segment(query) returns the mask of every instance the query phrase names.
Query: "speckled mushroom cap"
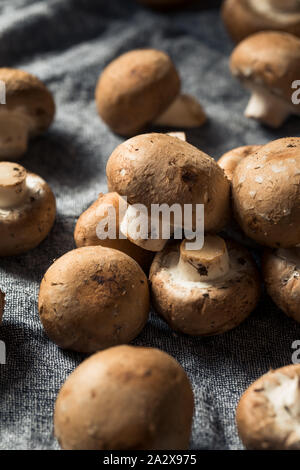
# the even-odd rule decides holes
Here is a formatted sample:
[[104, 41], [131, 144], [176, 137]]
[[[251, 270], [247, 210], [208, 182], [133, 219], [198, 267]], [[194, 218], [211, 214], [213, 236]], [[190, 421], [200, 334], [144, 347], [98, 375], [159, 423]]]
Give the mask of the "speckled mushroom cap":
[[213, 335], [223, 333], [239, 325], [254, 310], [260, 295], [260, 285], [258, 272], [251, 257], [246, 249], [234, 242], [228, 240], [227, 245], [230, 267], [229, 272], [220, 278], [204, 282], [183, 281], [179, 263], [179, 243], [169, 243], [164, 250], [156, 255], [150, 270], [150, 279], [152, 294], [152, 300], [156, 310], [166, 321], [172, 329], [191, 335]]
[[218, 163], [223, 170], [224, 170], [225, 174], [230, 181], [232, 181], [233, 175], [236, 168], [239, 163], [245, 158], [251, 154], [257, 151], [262, 146], [256, 145], [248, 145], [246, 146], [242, 146], [231, 150], [222, 155], [218, 161]]
[[118, 346], [93, 355], [76, 368], [63, 385], [58, 395], [55, 407], [54, 420], [55, 435], [63, 449], [80, 450], [161, 450], [166, 449], [179, 450], [188, 449], [192, 423], [193, 409], [193, 393], [188, 377], [176, 360], [164, 352], [157, 349], [127, 346]]
[[50, 339], [63, 348], [89, 353], [115, 345], [130, 342], [140, 333], [148, 318], [149, 308], [149, 296], [147, 279], [141, 268], [133, 259], [121, 252], [113, 249], [96, 246], [79, 248], [67, 253], [53, 263], [45, 274], [41, 284], [39, 296], [39, 307], [40, 319]]
[[198, 204], [205, 204], [205, 230], [210, 231], [218, 231], [224, 224], [229, 214], [229, 201], [230, 185], [223, 171], [213, 159], [186, 142], [168, 135], [152, 133], [136, 136], [119, 145], [111, 155], [108, 161], [106, 170], [109, 190], [115, 191], [122, 196], [127, 196], [128, 204], [144, 204], [150, 212], [151, 204], [193, 204], [193, 209]]
[[291, 247], [300, 243], [300, 138], [285, 138], [274, 141], [264, 146], [257, 152], [249, 156], [240, 163], [235, 171], [232, 183], [232, 189], [235, 215], [241, 227], [248, 236], [263, 245], [274, 247]]
[[[38, 246], [46, 237], [50, 231], [54, 223], [56, 214], [56, 203], [54, 195], [48, 184], [39, 176], [33, 173], [28, 172], [21, 166], [12, 162], [0, 162], [0, 256], [12, 256], [24, 253]], [[9, 191], [9, 197], [7, 203], [12, 196], [11, 192], [14, 191], [16, 195], [22, 197], [18, 203], [17, 199], [14, 203], [2, 206], [7, 191]]]
[[292, 104], [292, 95], [294, 91], [292, 87], [293, 82], [299, 79], [300, 61], [300, 39], [287, 33], [277, 32], [262, 32], [251, 36], [240, 43], [234, 50], [230, 61], [230, 65], [233, 75], [243, 81], [268, 89], [271, 93], [287, 102], [293, 107], [298, 110], [298, 106]]
[[105, 68], [100, 77], [96, 89], [96, 101], [99, 114], [109, 127], [115, 132], [121, 135], [129, 136], [137, 134], [142, 130], [165, 110], [177, 96], [180, 90], [180, 80], [174, 65], [168, 55], [161, 51], [153, 49], [128, 51], [112, 62]]
[[255, 381], [246, 391], [243, 395], [237, 407], [236, 418], [239, 434], [246, 448], [252, 450], [300, 450], [300, 426], [299, 422], [300, 410], [300, 364], [296, 364], [272, 370]]
[[0, 289], [0, 324], [1, 326], [4, 309], [5, 301], [5, 295]]
[[300, 323], [300, 248], [295, 248], [271, 250], [266, 250], [263, 257], [262, 269], [265, 283], [269, 294], [273, 300], [282, 311], [295, 320]]
[[[119, 218], [120, 196], [116, 193], [108, 193], [106, 194], [100, 194], [98, 198], [86, 211], [82, 213], [77, 222], [74, 233], [75, 242], [77, 247], [90, 246], [96, 246], [100, 245], [105, 247], [117, 249], [125, 253], [136, 261], [148, 273], [154, 255], [153, 252], [144, 249], [126, 239], [119, 238]], [[103, 219], [107, 220], [110, 219], [111, 224], [115, 224], [116, 232], [116, 239], [100, 239], [97, 234], [99, 224]], [[109, 216], [108, 209], [104, 209], [109, 206], [113, 207], [115, 210], [115, 216]]]
[[257, 32], [270, 30], [275, 31], [284, 31], [300, 37], [300, 5], [299, 0], [224, 0], [222, 8], [222, 16], [225, 24], [230, 35], [236, 43]]

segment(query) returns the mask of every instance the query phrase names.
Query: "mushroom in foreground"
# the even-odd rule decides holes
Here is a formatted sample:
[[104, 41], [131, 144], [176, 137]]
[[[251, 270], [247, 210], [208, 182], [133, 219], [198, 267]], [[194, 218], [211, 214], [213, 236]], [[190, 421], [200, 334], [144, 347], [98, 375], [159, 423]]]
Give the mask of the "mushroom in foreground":
[[294, 91], [293, 86], [295, 81], [299, 80], [300, 60], [300, 39], [287, 33], [275, 32], [262, 32], [251, 36], [240, 43], [232, 53], [230, 65], [232, 74], [240, 80], [244, 86], [251, 91], [251, 97], [244, 114], [249, 118], [255, 119], [271, 127], [277, 128], [281, 126], [290, 115], [300, 115], [300, 106], [292, 101]]
[[29, 139], [38, 135], [46, 131], [53, 120], [55, 112], [55, 105], [52, 95], [45, 85], [36, 77], [24, 71], [20, 70], [5, 68], [0, 68], [0, 80], [5, 86], [6, 103], [0, 105], [0, 160], [17, 160], [26, 152]]
[[67, 450], [182, 450], [189, 448], [194, 404], [193, 394], [190, 382], [185, 372], [175, 359], [159, 349], [128, 346], [117, 346], [93, 355], [76, 368], [63, 385], [57, 397], [54, 415], [54, 431], [61, 447]]
[[16, 163], [8, 162], [0, 162], [0, 256], [9, 256], [21, 254], [36, 247], [45, 239], [52, 227], [55, 220], [56, 210], [55, 198], [49, 186], [40, 176], [26, 171], [26, 169]]
[[245, 391], [238, 405], [236, 415], [236, 420], [239, 434], [246, 448], [250, 450], [300, 450], [300, 428], [299, 424], [300, 410], [300, 364], [296, 364], [283, 367], [269, 372], [258, 379]]
[[[138, 218], [138, 211], [134, 205], [143, 205], [147, 210], [147, 215], [153, 219], [153, 205], [160, 206], [164, 204], [170, 209], [176, 203], [182, 210], [185, 204], [190, 204], [192, 209], [192, 224], [195, 231], [197, 204], [204, 204], [204, 230], [216, 232], [222, 228], [229, 216], [229, 201], [230, 185], [223, 171], [213, 159], [188, 143], [169, 135], [152, 133], [140, 135], [130, 139], [118, 146], [111, 155], [108, 161], [106, 170], [109, 190], [117, 192], [120, 196], [126, 196], [129, 205], [120, 226], [122, 233], [128, 237], [133, 243], [151, 251], [160, 251], [167, 242], [159, 232], [156, 239], [146, 238], [142, 235], [132, 236], [130, 228], [132, 221]], [[150, 228], [150, 223], [147, 218], [144, 223]]]
[[67, 253], [55, 261], [45, 274], [40, 287], [39, 300], [39, 308], [40, 318], [48, 336], [60, 347], [86, 353], [90, 353], [116, 345], [130, 342], [139, 334], [147, 322], [149, 310], [149, 293], [147, 279], [143, 271], [134, 260], [120, 251], [99, 246], [79, 248]]
[[175, 126], [182, 127], [197, 127], [203, 124], [205, 120], [205, 115], [199, 103], [193, 98], [188, 95], [180, 95], [180, 79], [176, 69], [169, 56], [161, 51], [153, 49], [143, 49], [139, 50], [133, 50], [122, 55], [113, 61], [104, 69], [97, 83], [95, 95], [98, 112], [101, 118], [115, 133], [126, 136], [132, 136], [139, 133], [152, 123], [170, 127]]
[[[131, 257], [142, 267], [145, 272], [148, 272], [154, 255], [152, 252], [143, 249], [125, 238], [120, 238], [119, 233], [119, 210], [122, 215], [122, 201], [126, 209], [127, 204], [123, 200], [117, 193], [109, 193], [105, 194], [100, 194], [98, 198], [86, 211], [82, 213], [78, 220], [75, 228], [74, 237], [77, 248], [85, 246], [96, 246], [98, 245], [119, 250]], [[99, 224], [106, 224], [101, 229], [106, 232], [110, 227], [115, 227], [115, 233], [111, 234], [115, 237], [103, 239], [99, 238]]]
[[263, 261], [262, 265], [264, 280], [269, 294], [278, 307], [290, 317], [300, 323], [300, 246], [288, 249], [266, 250], [263, 257]]
[[260, 31], [283, 31], [300, 37], [300, 4], [299, 0], [224, 0], [222, 8], [222, 16], [226, 27], [231, 37], [235, 42], [239, 42], [249, 36]]
[[261, 146], [257, 145], [248, 145], [246, 146], [242, 146], [231, 150], [222, 155], [218, 161], [219, 166], [222, 168], [229, 181], [232, 181], [233, 175], [235, 170], [237, 166], [244, 158], [260, 149]]
[[169, 243], [162, 252], [156, 254], [150, 270], [150, 279], [153, 303], [156, 310], [174, 330], [191, 335], [213, 335], [223, 333], [239, 325], [254, 309], [258, 301], [260, 293], [260, 284], [258, 272], [252, 259], [246, 249], [234, 242], [230, 241], [225, 242], [221, 237], [207, 234], [204, 243], [202, 250], [193, 250], [187, 249], [186, 240], [181, 243]]
[[300, 179], [300, 137], [279, 139], [261, 147], [257, 152], [247, 157], [239, 163], [233, 176], [232, 187], [233, 202], [236, 219], [246, 235], [260, 244], [274, 248], [295, 246], [300, 243], [300, 199], [299, 195]]
[[0, 289], [0, 324], [1, 326], [4, 311], [5, 301], [5, 295]]

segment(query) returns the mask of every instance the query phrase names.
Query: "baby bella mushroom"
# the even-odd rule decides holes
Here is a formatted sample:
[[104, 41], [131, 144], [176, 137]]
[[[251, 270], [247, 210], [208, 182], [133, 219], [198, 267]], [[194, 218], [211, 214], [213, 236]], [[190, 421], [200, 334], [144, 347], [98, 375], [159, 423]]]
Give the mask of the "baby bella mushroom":
[[300, 4], [299, 0], [224, 0], [222, 10], [222, 16], [226, 27], [230, 35], [235, 42], [239, 42], [248, 36], [260, 31], [284, 31], [300, 37]]
[[49, 337], [60, 347], [86, 353], [90, 353], [116, 345], [130, 342], [139, 334], [147, 322], [149, 310], [149, 295], [147, 279], [143, 271], [133, 259], [120, 251], [99, 246], [92, 246], [79, 248], [67, 253], [55, 261], [45, 274], [41, 284], [39, 296], [39, 311], [41, 321]]
[[[122, 233], [128, 237], [133, 243], [151, 251], [160, 251], [164, 246], [167, 240], [163, 237], [159, 227], [157, 231], [157, 238], [151, 237], [145, 237], [144, 233], [132, 235], [131, 228], [134, 221], [141, 217], [141, 225], [150, 229], [150, 222], [147, 217], [152, 217], [151, 223], [155, 218], [154, 205], [157, 209], [164, 205], [170, 209], [174, 205], [178, 205], [180, 209], [189, 204], [192, 209], [192, 226], [195, 231], [197, 205], [204, 204], [204, 222], [205, 230], [216, 232], [225, 224], [229, 214], [229, 199], [230, 185], [223, 171], [213, 159], [188, 143], [170, 135], [152, 133], [140, 135], [130, 139], [118, 146], [109, 158], [106, 170], [109, 190], [117, 192], [120, 196], [126, 196], [129, 205], [120, 226]], [[139, 215], [141, 204], [146, 210], [146, 214]]]
[[180, 246], [176, 243], [169, 243], [162, 252], [156, 254], [150, 270], [150, 279], [152, 290], [152, 298], [156, 310], [166, 321], [172, 329], [191, 335], [211, 335], [223, 333], [239, 325], [251, 312], [256, 306], [260, 293], [259, 277], [255, 265], [247, 251], [241, 246], [231, 241], [226, 242], [218, 236], [206, 234], [202, 249], [194, 250], [187, 246], [187, 240], [183, 241]]
[[300, 247], [295, 247], [293, 248], [281, 248], [273, 251], [268, 250], [264, 253], [262, 266], [264, 279], [269, 294], [278, 307], [286, 313], [290, 317], [300, 323]]
[[260, 244], [275, 248], [284, 247], [293, 247], [300, 243], [300, 199], [299, 195], [300, 175], [300, 138], [282, 138], [263, 146], [255, 153], [250, 155], [240, 162], [235, 171], [232, 183], [232, 190], [235, 215], [239, 224], [247, 236], [251, 238]]
[[190, 382], [185, 372], [175, 359], [159, 349], [128, 346], [117, 346], [93, 355], [76, 368], [63, 385], [57, 397], [54, 415], [54, 432], [62, 449], [71, 450], [183, 450], [189, 448], [194, 404], [193, 394]]
[[116, 133], [126, 136], [135, 135], [144, 130], [149, 124], [154, 123], [165, 126], [192, 127], [197, 127], [203, 124], [206, 118], [203, 110], [194, 98], [188, 95], [180, 95], [180, 79], [176, 69], [169, 56], [161, 51], [153, 49], [143, 49], [139, 50], [133, 50], [122, 55], [113, 61], [105, 68], [100, 77], [96, 88], [95, 97], [99, 115], [108, 126]]
[[56, 211], [56, 207], [55, 198], [48, 184], [38, 175], [28, 172], [21, 166], [12, 162], [0, 162], [0, 256], [10, 256], [23, 253], [36, 247], [45, 239], [52, 227], [55, 219]]
[[24, 71], [20, 70], [5, 68], [0, 68], [0, 81], [5, 87], [5, 104], [0, 104], [0, 160], [17, 160], [26, 152], [29, 138], [36, 136], [46, 131], [53, 120], [55, 112], [55, 105], [52, 95], [45, 85], [36, 77]]
[[245, 391], [238, 405], [236, 415], [236, 420], [239, 434], [246, 448], [250, 450], [300, 450], [300, 364], [295, 364], [272, 370], [258, 379]]
[[300, 105], [293, 101], [294, 87], [299, 79], [300, 61], [300, 39], [287, 33], [277, 32], [262, 32], [253, 35], [247, 38], [238, 45], [233, 52], [230, 63], [232, 74], [240, 80], [247, 89], [251, 90], [251, 97], [245, 112], [245, 115], [250, 118], [256, 119], [269, 126], [276, 128], [280, 127], [290, 115], [300, 115]]
[[[153, 253], [143, 249], [131, 242], [125, 237], [120, 237], [119, 223], [120, 215], [122, 215], [122, 203], [125, 207], [125, 212], [127, 205], [117, 193], [108, 193], [106, 194], [100, 194], [97, 200], [84, 212], [80, 216], [76, 225], [74, 235], [75, 242], [77, 247], [102, 245], [102, 246], [119, 250], [132, 257], [147, 273], [153, 259]], [[101, 238], [102, 234], [107, 236], [107, 238]], [[111, 228], [112, 234], [108, 233]]]
[[225, 174], [230, 181], [232, 181], [233, 175], [236, 168], [239, 163], [245, 158], [249, 155], [256, 152], [262, 146], [256, 145], [249, 145], [245, 146], [242, 146], [231, 150], [222, 155], [218, 161], [219, 166], [223, 169]]
[[1, 326], [4, 311], [5, 301], [5, 295], [0, 289], [0, 324]]

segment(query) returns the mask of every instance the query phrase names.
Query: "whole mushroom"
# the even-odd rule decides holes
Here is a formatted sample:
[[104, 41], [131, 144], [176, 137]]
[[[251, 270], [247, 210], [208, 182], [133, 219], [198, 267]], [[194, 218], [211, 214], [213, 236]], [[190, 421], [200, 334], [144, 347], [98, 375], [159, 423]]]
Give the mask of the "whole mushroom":
[[5, 295], [0, 289], [0, 324], [1, 326], [4, 311], [5, 301]]
[[38, 175], [28, 172], [21, 166], [12, 162], [0, 162], [0, 256], [10, 256], [20, 254], [32, 249], [39, 245], [46, 237], [51, 229], [55, 220], [56, 210], [55, 198], [48, 184]]
[[246, 146], [242, 146], [231, 150], [222, 155], [218, 161], [219, 166], [223, 169], [225, 174], [230, 181], [232, 181], [234, 172], [238, 164], [245, 158], [249, 155], [257, 151], [262, 146], [256, 145], [248, 145]]
[[258, 272], [248, 252], [243, 247], [232, 241], [225, 242], [220, 236], [206, 234], [202, 250], [187, 249], [186, 239], [181, 244], [175, 243], [168, 244], [163, 251], [156, 254], [150, 270], [150, 279], [153, 303], [156, 310], [166, 321], [172, 329], [191, 335], [211, 335], [223, 333], [239, 325], [254, 309], [258, 301], [260, 293], [260, 285]]
[[39, 308], [40, 318], [48, 336], [60, 347], [86, 353], [90, 353], [116, 345], [130, 342], [139, 334], [147, 322], [149, 310], [149, 293], [147, 279], [143, 271], [134, 260], [120, 251], [99, 246], [92, 246], [79, 248], [67, 253], [55, 261], [45, 274], [40, 287], [39, 300]]
[[295, 364], [273, 370], [262, 376], [251, 385], [243, 395], [237, 407], [236, 418], [239, 434], [246, 448], [252, 450], [300, 450], [300, 428], [299, 424], [300, 408], [300, 364]]
[[[181, 208], [190, 203], [192, 210], [192, 224], [195, 231], [197, 205], [204, 204], [204, 230], [216, 232], [222, 228], [229, 215], [229, 201], [230, 185], [223, 171], [213, 159], [188, 143], [170, 135], [152, 133], [140, 135], [130, 139], [118, 146], [111, 155], [108, 161], [106, 169], [109, 190], [117, 192], [120, 196], [126, 196], [129, 205], [120, 226], [122, 233], [128, 237], [132, 242], [152, 251], [160, 251], [166, 243], [166, 239], [159, 233], [156, 239], [151, 238], [145, 239], [142, 235], [135, 238], [131, 235], [130, 228], [139, 211], [135, 206], [143, 205], [153, 220], [153, 205], [160, 206], [165, 205], [170, 209], [175, 203]], [[144, 221], [150, 228], [150, 222]]]
[[262, 269], [265, 283], [269, 294], [278, 307], [290, 317], [300, 323], [300, 247], [295, 247], [293, 248], [282, 248], [275, 250], [266, 250], [263, 257]]
[[275, 248], [284, 247], [293, 247], [300, 243], [300, 138], [295, 137], [276, 140], [262, 147], [255, 153], [250, 155], [240, 162], [235, 171], [232, 183], [232, 192], [235, 215], [239, 224], [247, 236], [251, 238], [260, 244]]
[[300, 39], [288, 33], [276, 32], [262, 32], [253, 35], [242, 41], [233, 51], [230, 64], [232, 74], [240, 80], [247, 89], [251, 90], [251, 97], [245, 112], [246, 116], [257, 120], [269, 126], [276, 128], [280, 127], [290, 115], [300, 115], [300, 107], [297, 101], [293, 100], [294, 88], [299, 79], [300, 61]]
[[158, 349], [127, 346], [118, 346], [93, 355], [76, 368], [63, 385], [57, 397], [54, 415], [54, 432], [62, 448], [69, 450], [163, 450], [167, 449], [178, 450], [188, 449], [191, 430], [194, 404], [192, 388], [185, 372], [175, 359]]
[[51, 93], [43, 83], [36, 77], [24, 71], [7, 68], [0, 68], [0, 81], [5, 87], [5, 103], [0, 105], [0, 160], [17, 160], [26, 152], [29, 139], [46, 131], [53, 120], [55, 112], [55, 104]]
[[[119, 250], [131, 257], [142, 267], [145, 272], [148, 272], [150, 266], [154, 256], [153, 252], [148, 251], [141, 248], [124, 237], [121, 239], [119, 227], [119, 215], [122, 215], [122, 202], [126, 209], [127, 205], [117, 193], [108, 193], [106, 194], [100, 194], [98, 198], [86, 211], [82, 213], [77, 222], [75, 229], [74, 236], [75, 242], [77, 247], [102, 245], [102, 246]], [[108, 232], [105, 239], [100, 238], [102, 234], [105, 235], [105, 232], [111, 229], [113, 232], [110, 237]]]
[[151, 123], [163, 126], [194, 127], [202, 126], [206, 119], [204, 112], [200, 104], [192, 97], [188, 95], [180, 95], [180, 78], [172, 61], [168, 55], [161, 51], [153, 49], [141, 49], [128, 52], [115, 59], [104, 69], [97, 83], [95, 97], [99, 115], [103, 120], [115, 133], [126, 136], [133, 136], [144, 130]]
[[270, 30], [275, 31], [284, 31], [300, 37], [300, 4], [299, 0], [224, 0], [222, 8], [222, 16], [226, 27], [230, 35], [236, 43], [257, 32]]

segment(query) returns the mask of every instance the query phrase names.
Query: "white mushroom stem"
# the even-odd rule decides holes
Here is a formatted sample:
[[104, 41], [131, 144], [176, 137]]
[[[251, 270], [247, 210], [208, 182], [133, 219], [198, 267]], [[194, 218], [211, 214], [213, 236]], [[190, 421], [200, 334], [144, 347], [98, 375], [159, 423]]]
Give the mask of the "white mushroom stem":
[[164, 112], [155, 120], [154, 124], [160, 126], [169, 127], [188, 128], [199, 127], [203, 125], [206, 121], [206, 116], [204, 111], [202, 107], [198, 101], [193, 97], [189, 95], [185, 94], [180, 94], [174, 101], [165, 112]]
[[167, 239], [160, 238], [150, 238], [154, 235], [151, 232], [151, 221], [145, 207], [145, 211], [141, 210], [138, 210], [137, 205], [135, 207], [132, 205], [128, 205], [128, 207], [123, 218], [122, 219], [120, 225], [120, 230], [125, 237], [133, 243], [147, 250], [157, 252], [162, 250], [167, 242]]
[[181, 243], [180, 250], [180, 257], [178, 265], [178, 271], [181, 272], [183, 279], [192, 282], [202, 282], [215, 280], [227, 274], [230, 268], [229, 263], [229, 257], [225, 241], [220, 237], [213, 235], [206, 235], [205, 237], [204, 244], [201, 250], [186, 250], [186, 239]]
[[187, 135], [183, 132], [171, 132], [166, 134], [169, 135], [173, 137], [175, 137], [183, 141], [187, 141], [186, 136]]
[[264, 89], [258, 89], [256, 88], [252, 90], [252, 94], [245, 111], [245, 117], [256, 119], [271, 127], [276, 128], [280, 127], [285, 121], [293, 111], [290, 105], [281, 98], [276, 96]]
[[31, 125], [30, 126], [30, 121], [25, 114], [25, 113], [14, 111], [1, 110], [1, 104], [0, 107], [0, 160], [16, 160], [26, 152], [27, 148], [29, 134]]
[[0, 162], [0, 209], [6, 209], [11, 207], [18, 206], [23, 200], [26, 195], [27, 191], [26, 178], [27, 173], [25, 169], [21, 166], [15, 163], [9, 162]]

